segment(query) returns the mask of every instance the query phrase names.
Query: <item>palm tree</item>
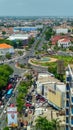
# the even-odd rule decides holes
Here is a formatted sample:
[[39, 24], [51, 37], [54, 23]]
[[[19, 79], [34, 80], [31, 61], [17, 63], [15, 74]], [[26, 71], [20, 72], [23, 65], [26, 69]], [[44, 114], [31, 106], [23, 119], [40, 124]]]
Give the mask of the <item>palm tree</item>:
[[54, 128], [54, 130], [57, 130], [59, 128], [60, 130], [60, 122], [58, 118], [56, 119], [52, 119], [52, 124]]
[[37, 130], [54, 130], [53, 127], [52, 122], [47, 120], [46, 117], [41, 117], [39, 116], [36, 120], [36, 127], [35, 125], [36, 129]]

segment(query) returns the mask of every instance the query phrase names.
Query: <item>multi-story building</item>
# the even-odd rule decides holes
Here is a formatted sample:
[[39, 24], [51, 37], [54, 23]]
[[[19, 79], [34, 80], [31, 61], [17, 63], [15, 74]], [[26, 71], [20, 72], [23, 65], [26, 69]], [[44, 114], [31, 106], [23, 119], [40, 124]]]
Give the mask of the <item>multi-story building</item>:
[[68, 66], [68, 70], [66, 72], [66, 130], [73, 130], [73, 73], [71, 68], [69, 67], [71, 66]]
[[37, 87], [37, 92], [42, 95], [48, 100], [49, 104], [51, 104], [53, 107], [58, 109], [65, 108], [65, 87], [66, 85], [58, 80], [56, 79], [54, 78], [56, 77], [51, 77], [49, 74], [45, 73], [40, 73], [38, 74]]

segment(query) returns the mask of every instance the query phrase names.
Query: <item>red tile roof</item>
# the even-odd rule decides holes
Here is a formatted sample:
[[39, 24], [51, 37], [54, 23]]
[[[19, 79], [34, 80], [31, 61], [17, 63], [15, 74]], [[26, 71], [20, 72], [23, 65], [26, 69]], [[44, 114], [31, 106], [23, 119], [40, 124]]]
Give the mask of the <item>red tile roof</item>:
[[59, 35], [52, 37], [51, 40], [52, 44], [56, 44], [58, 40], [59, 40], [63, 37]]

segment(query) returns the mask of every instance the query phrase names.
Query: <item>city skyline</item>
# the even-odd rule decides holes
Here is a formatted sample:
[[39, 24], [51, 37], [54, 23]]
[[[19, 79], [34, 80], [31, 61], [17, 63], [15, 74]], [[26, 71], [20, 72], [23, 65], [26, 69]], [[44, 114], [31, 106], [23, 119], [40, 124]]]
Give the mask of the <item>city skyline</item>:
[[11, 0], [13, 1], [7, 0], [0, 0], [0, 16], [73, 16], [72, 11], [73, 13], [73, 7], [72, 9], [73, 1], [73, 0], [35, 0], [37, 1], [33, 0]]

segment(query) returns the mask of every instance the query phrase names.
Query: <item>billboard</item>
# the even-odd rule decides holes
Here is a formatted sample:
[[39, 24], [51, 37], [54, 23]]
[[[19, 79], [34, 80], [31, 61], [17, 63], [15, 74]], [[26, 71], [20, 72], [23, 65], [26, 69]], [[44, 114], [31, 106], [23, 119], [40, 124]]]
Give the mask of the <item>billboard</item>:
[[64, 74], [65, 72], [64, 61], [62, 60], [58, 60], [57, 65], [57, 74]]
[[19, 126], [18, 125], [17, 118], [17, 107], [8, 107], [7, 110], [7, 114], [8, 122], [8, 126], [15, 127]]

